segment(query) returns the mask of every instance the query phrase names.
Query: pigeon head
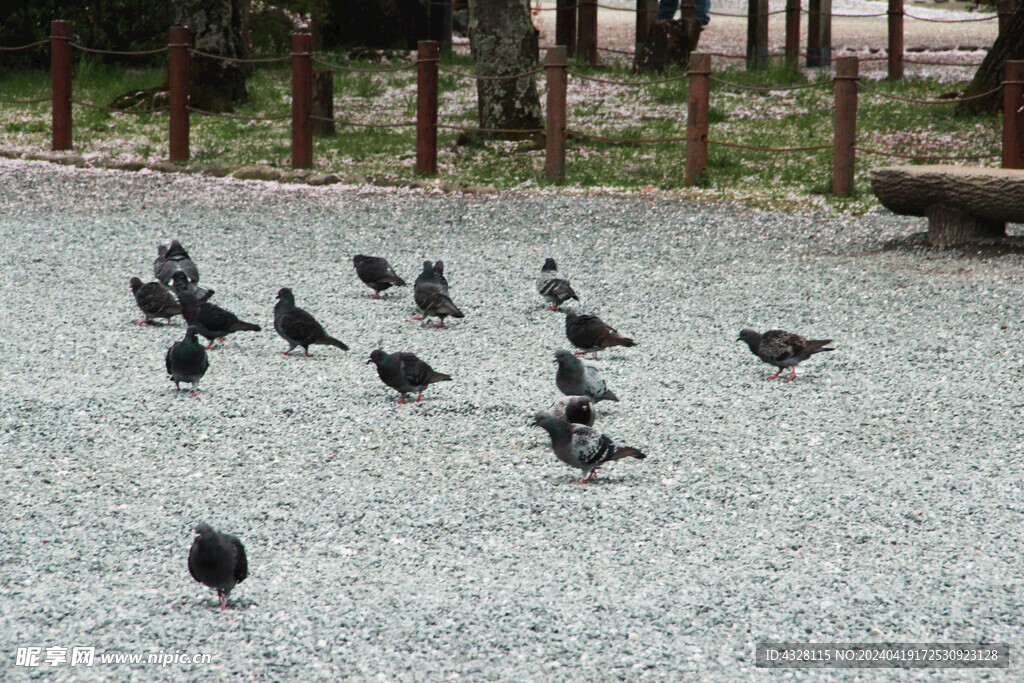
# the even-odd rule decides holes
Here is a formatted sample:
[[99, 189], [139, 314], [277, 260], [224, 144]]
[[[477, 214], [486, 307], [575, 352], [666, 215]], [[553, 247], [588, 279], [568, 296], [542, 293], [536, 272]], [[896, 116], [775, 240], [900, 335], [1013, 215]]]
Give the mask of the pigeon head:
[[544, 263], [542, 268], [542, 272], [557, 271], [556, 261], [552, 258], [547, 258]]
[[371, 352], [370, 357], [366, 364], [372, 363], [378, 366], [382, 363], [386, 361], [388, 354], [381, 349], [377, 349]]
[[167, 253], [167, 246], [162, 244], [157, 245], [158, 254], [158, 258], [165, 258]]
[[593, 402], [589, 396], [584, 395], [571, 399], [570, 403], [575, 404], [578, 411], [584, 415], [589, 416], [593, 414]]
[[194, 532], [195, 536], [198, 537], [211, 533], [213, 533], [213, 529], [209, 525], [204, 523], [200, 523], [195, 527]]
[[444, 265], [443, 261], [439, 260], [433, 264], [433, 271], [437, 274], [443, 276], [444, 272]]
[[286, 288], [281, 288], [277, 294], [276, 298], [293, 305], [295, 301], [293, 292], [290, 288], [284, 287]]
[[197, 337], [199, 333], [199, 328], [193, 325], [189, 325], [186, 330], [185, 339], [194, 342], [198, 342]]
[[561, 367], [570, 367], [580, 363], [579, 359], [572, 353], [564, 349], [559, 349], [555, 351], [555, 362]]
[[139, 288], [141, 288], [143, 284], [141, 280], [137, 277], [132, 277], [130, 280], [130, 285], [133, 292], [137, 292]]
[[423, 263], [423, 275], [432, 275], [434, 270], [432, 262], [426, 259]]
[[751, 329], [742, 329], [739, 334], [737, 341], [745, 341], [751, 350], [755, 350], [761, 342], [761, 334]]
[[182, 271], [175, 271], [172, 277], [172, 288], [176, 291], [188, 290], [189, 281], [188, 276]]

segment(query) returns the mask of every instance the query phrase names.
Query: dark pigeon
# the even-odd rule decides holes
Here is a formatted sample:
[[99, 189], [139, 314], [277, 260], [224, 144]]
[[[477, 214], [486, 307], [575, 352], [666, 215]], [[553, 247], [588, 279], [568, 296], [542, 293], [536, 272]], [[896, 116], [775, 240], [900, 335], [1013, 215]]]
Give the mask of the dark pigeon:
[[233, 313], [208, 302], [201, 302], [188, 290], [188, 282], [185, 274], [179, 271], [173, 277], [173, 287], [181, 303], [183, 315], [190, 326], [195, 326], [198, 332], [209, 340], [207, 348], [211, 348], [215, 339], [222, 338], [231, 333], [241, 331], [261, 331], [261, 326], [239, 320]]
[[392, 286], [406, 286], [405, 281], [397, 275], [386, 259], [379, 257], [356, 255], [353, 260], [358, 278], [374, 290], [373, 299], [380, 299], [380, 292], [387, 290]]
[[548, 410], [550, 414], [559, 419], [563, 419], [571, 423], [593, 426], [597, 416], [593, 403], [589, 397], [585, 396], [563, 396], [556, 400]]
[[145, 284], [137, 277], [132, 277], [129, 282], [137, 304], [145, 316], [143, 320], [135, 321], [136, 325], [148, 324], [153, 325], [161, 325], [153, 318], [163, 318], [170, 322], [171, 317], [181, 314], [181, 306], [173, 291], [165, 285], [157, 281], [153, 281]]
[[176, 384], [176, 390], [180, 391], [180, 382], [191, 382], [193, 395], [197, 393], [197, 385], [208, 369], [208, 360], [206, 351], [197, 338], [197, 329], [193, 326], [189, 326], [186, 331], [184, 339], [173, 344], [168, 348], [165, 358], [166, 369], [171, 379]]
[[433, 272], [435, 281], [443, 287], [446, 294], [448, 293], [449, 286], [444, 274], [444, 265], [443, 261], [439, 260], [433, 264]]
[[[444, 319], [449, 316], [462, 319], [465, 315], [457, 308], [448, 295], [448, 288], [446, 280], [436, 270], [437, 264], [433, 264], [429, 261], [424, 261], [423, 270], [414, 283], [414, 299], [417, 306], [424, 314], [413, 319], [422, 320], [429, 316], [439, 317], [440, 321], [439, 327], [444, 327]], [[444, 265], [439, 260], [438, 264]]]
[[797, 377], [796, 366], [814, 354], [835, 349], [828, 346], [833, 340], [808, 340], [798, 335], [781, 330], [770, 330], [762, 334], [750, 329], [742, 329], [737, 340], [746, 342], [751, 351], [763, 361], [779, 368], [778, 372], [767, 379], [776, 379], [784, 368], [792, 367], [792, 373], [787, 379], [791, 380]]
[[295, 300], [292, 290], [288, 288], [282, 288], [278, 293], [274, 313], [274, 326], [279, 335], [291, 345], [288, 350], [280, 353], [287, 355], [297, 346], [302, 346], [306, 356], [310, 356], [309, 351], [309, 346], [314, 344], [331, 345], [347, 351], [349, 347], [339, 340], [326, 334], [324, 329], [311, 314], [295, 305]]
[[597, 469], [606, 463], [628, 457], [643, 459], [647, 456], [636, 448], [618, 446], [607, 436], [585, 425], [571, 423], [555, 417], [547, 412], [540, 411], [535, 414], [534, 425], [543, 427], [550, 435], [554, 452], [561, 461], [584, 472], [585, 476], [579, 479], [575, 484], [584, 484], [596, 475]]
[[570, 299], [580, 300], [571, 286], [569, 280], [561, 276], [557, 270], [557, 266], [553, 258], [547, 258], [542, 268], [541, 274], [537, 281], [537, 290], [551, 306], [548, 310], [555, 311], [561, 304]]
[[615, 346], [633, 347], [636, 343], [630, 338], [620, 335], [617, 330], [604, 323], [599, 317], [592, 315], [580, 315], [570, 311], [566, 317], [566, 336], [571, 343], [581, 350], [577, 355], [593, 352], [593, 359], [597, 359], [597, 351]]
[[608, 388], [607, 384], [595, 366], [583, 362], [572, 353], [564, 349], [560, 349], [555, 352], [555, 361], [559, 366], [556, 375], [556, 384], [562, 393], [570, 396], [583, 395], [587, 396], [595, 403], [604, 400], [619, 401], [618, 397]]
[[238, 538], [232, 535], [214, 531], [209, 525], [201, 523], [195, 527], [195, 538], [190, 551], [188, 561], [189, 572], [196, 581], [215, 589], [220, 600], [220, 610], [226, 609], [229, 595], [235, 586], [245, 580], [248, 575], [247, 559], [244, 547]]
[[154, 262], [154, 275], [162, 284], [170, 284], [175, 272], [183, 272], [188, 278], [191, 283], [199, 283], [199, 274], [195, 265], [182, 245], [175, 239], [167, 245], [158, 245], [158, 255]]
[[401, 393], [398, 403], [406, 403], [406, 394], [418, 392], [417, 402], [422, 401], [422, 392], [430, 384], [443, 381], [452, 381], [451, 376], [434, 371], [430, 366], [412, 353], [404, 352], [389, 354], [378, 348], [372, 352], [368, 362], [376, 365], [378, 376], [383, 382]]

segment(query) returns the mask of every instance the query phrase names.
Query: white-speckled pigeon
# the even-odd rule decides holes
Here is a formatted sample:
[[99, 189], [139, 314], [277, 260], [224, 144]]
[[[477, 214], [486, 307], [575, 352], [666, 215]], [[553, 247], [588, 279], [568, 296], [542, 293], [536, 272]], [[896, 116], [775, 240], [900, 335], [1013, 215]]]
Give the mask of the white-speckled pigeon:
[[406, 352], [400, 352], [389, 354], [378, 348], [372, 352], [368, 363], [375, 364], [379, 378], [387, 385], [400, 392], [401, 396], [398, 403], [406, 403], [406, 394], [413, 393], [419, 393], [416, 402], [422, 401], [422, 392], [430, 384], [438, 382], [452, 380], [451, 376], [434, 371], [430, 366], [412, 353]]
[[574, 483], [583, 484], [595, 476], [597, 469], [607, 462], [629, 457], [643, 459], [647, 456], [636, 448], [618, 446], [607, 436], [585, 425], [571, 423], [555, 417], [549, 413], [541, 411], [535, 414], [534, 424], [542, 427], [550, 434], [554, 452], [559, 459], [569, 465], [583, 471], [586, 476]]
[[609, 326], [598, 317], [594, 315], [582, 315], [569, 311], [566, 316], [566, 336], [571, 343], [581, 350], [577, 355], [593, 352], [593, 359], [597, 359], [597, 351], [615, 346], [633, 347], [635, 343], [632, 339], [620, 335], [617, 330]]
[[592, 400], [585, 396], [563, 396], [556, 400], [547, 411], [557, 419], [563, 419], [571, 423], [593, 426], [597, 416]]
[[157, 281], [152, 281], [144, 284], [138, 277], [132, 277], [129, 282], [137, 304], [145, 316], [143, 320], [133, 322], [137, 325], [147, 324], [154, 325], [161, 325], [153, 318], [163, 318], [170, 322], [171, 317], [181, 314], [181, 306], [173, 291], [165, 285]]
[[361, 281], [374, 290], [373, 299], [380, 299], [380, 292], [387, 290], [392, 286], [406, 286], [405, 281], [396, 274], [392, 267], [385, 258], [362, 255], [354, 255], [353, 261], [357, 275]]
[[176, 384], [176, 390], [180, 391], [180, 382], [191, 382], [193, 395], [197, 393], [197, 386], [199, 381], [205, 374], [208, 368], [208, 360], [206, 351], [197, 338], [197, 329], [193, 326], [189, 326], [183, 339], [172, 344], [168, 349], [165, 356], [165, 366], [170, 378]]
[[572, 288], [568, 279], [561, 276], [557, 270], [557, 266], [553, 258], [547, 258], [537, 281], [537, 290], [551, 306], [548, 310], [555, 311], [561, 304], [570, 299], [580, 300]]
[[833, 340], [808, 340], [798, 335], [781, 330], [770, 330], [762, 334], [750, 329], [742, 329], [737, 340], [746, 342], [751, 351], [763, 361], [779, 368], [778, 372], [767, 379], [776, 379], [784, 368], [792, 367], [792, 374], [786, 379], [793, 380], [796, 376], [796, 366], [814, 354], [835, 349], [826, 346]]
[[187, 277], [180, 271], [173, 276], [173, 288], [177, 295], [182, 307], [182, 313], [188, 324], [196, 327], [198, 332], [209, 340], [208, 349], [212, 347], [213, 341], [218, 338], [222, 338], [231, 333], [239, 331], [261, 331], [261, 326], [243, 321], [229, 311], [208, 302], [200, 302], [194, 295], [189, 292]]
[[556, 376], [556, 383], [560, 391], [566, 395], [586, 395], [595, 403], [604, 400], [619, 401], [618, 397], [608, 388], [607, 384], [596, 367], [588, 363], [583, 362], [572, 353], [564, 349], [560, 349], [555, 352], [555, 361], [558, 365]]
[[220, 600], [220, 610], [226, 609], [229, 595], [235, 586], [245, 580], [248, 575], [247, 557], [244, 547], [238, 538], [232, 535], [214, 531], [209, 525], [202, 523], [195, 527], [195, 538], [189, 553], [188, 564], [189, 572], [195, 580], [215, 589]]
[[302, 346], [306, 356], [310, 356], [308, 347], [313, 344], [330, 345], [347, 351], [349, 347], [339, 340], [326, 334], [325, 330], [311, 314], [295, 305], [294, 294], [290, 288], [281, 288], [278, 293], [274, 311], [274, 326], [279, 335], [291, 345], [288, 350], [280, 353], [287, 355], [297, 346]]

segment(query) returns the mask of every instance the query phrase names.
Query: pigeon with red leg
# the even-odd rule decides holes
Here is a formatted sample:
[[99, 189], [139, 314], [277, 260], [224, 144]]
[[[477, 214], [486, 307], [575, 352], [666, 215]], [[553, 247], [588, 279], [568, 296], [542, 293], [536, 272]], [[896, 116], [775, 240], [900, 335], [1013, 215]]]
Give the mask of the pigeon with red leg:
[[154, 318], [165, 318], [169, 324], [171, 317], [181, 314], [181, 306], [173, 291], [168, 287], [158, 281], [149, 282], [144, 284], [138, 277], [132, 277], [129, 282], [137, 304], [145, 315], [144, 319], [139, 321], [133, 321], [137, 325], [147, 324], [152, 325], [161, 325]]
[[306, 311], [296, 306], [293, 291], [289, 288], [283, 288], [278, 291], [274, 312], [274, 326], [279, 335], [290, 344], [289, 350], [280, 352], [287, 356], [297, 346], [302, 346], [306, 356], [310, 356], [309, 347], [314, 344], [330, 345], [347, 351], [349, 347], [339, 340], [326, 334], [325, 330], [315, 318]]
[[362, 255], [355, 255], [353, 261], [357, 275], [361, 281], [374, 290], [373, 299], [379, 299], [381, 292], [386, 290], [393, 286], [406, 286], [405, 281], [397, 275], [385, 258]]
[[813, 355], [822, 352], [836, 350], [828, 346], [833, 340], [808, 340], [798, 335], [781, 330], [770, 330], [762, 334], [750, 329], [742, 329], [739, 334], [737, 341], [744, 341], [753, 353], [763, 361], [780, 369], [767, 379], [776, 379], [785, 368], [792, 368], [792, 374], [785, 379], [791, 380], [796, 378], [796, 366]]
[[173, 275], [173, 287], [181, 304], [183, 316], [190, 326], [195, 326], [198, 332], [209, 340], [208, 349], [212, 347], [213, 341], [234, 332], [243, 331], [261, 331], [261, 326], [240, 320], [235, 314], [208, 302], [200, 302], [189, 290], [189, 284], [186, 275], [179, 271]]
[[234, 587], [248, 577], [248, 569], [245, 548], [237, 537], [229, 534], [217, 532], [208, 525], [201, 522], [195, 529], [195, 538], [190, 551], [188, 561], [189, 572], [196, 581], [215, 589], [220, 600], [220, 610], [226, 609], [229, 596]]
[[451, 376], [435, 371], [425, 362], [412, 353], [406, 352], [400, 352], [389, 354], [379, 349], [372, 352], [366, 364], [375, 364], [379, 378], [387, 385], [401, 393], [398, 403], [406, 403], [406, 395], [410, 393], [419, 393], [416, 402], [422, 401], [422, 393], [427, 386], [433, 383], [452, 380]]
[[447, 281], [435, 270], [436, 266], [429, 261], [424, 261], [423, 270], [414, 283], [414, 300], [423, 315], [412, 319], [417, 320], [422, 320], [429, 316], [438, 317], [440, 321], [439, 327], [444, 327], [444, 321], [445, 317], [463, 318], [464, 314], [455, 306], [448, 294]]
[[558, 399], [549, 407], [548, 412], [556, 418], [565, 420], [571, 423], [593, 426], [597, 416], [592, 400], [587, 396], [563, 396]]
[[572, 288], [568, 279], [561, 276], [558, 271], [557, 266], [553, 258], [547, 258], [544, 264], [540, 275], [537, 280], [537, 290], [550, 305], [549, 311], [556, 311], [561, 304], [570, 299], [580, 300]]
[[593, 359], [597, 360], [597, 351], [615, 346], [635, 347], [633, 339], [620, 335], [616, 329], [609, 326], [598, 317], [594, 315], [580, 315], [574, 312], [568, 312], [566, 318], [566, 336], [571, 343], [581, 350], [577, 355], [593, 352]]
[[186, 330], [185, 337], [180, 341], [173, 343], [168, 349], [165, 356], [165, 366], [170, 378], [176, 384], [176, 390], [180, 392], [180, 382], [190, 382], [192, 386], [192, 394], [196, 395], [199, 380], [204, 376], [208, 368], [208, 360], [206, 351], [197, 338], [197, 329], [190, 325]]
[[570, 396], [587, 396], [595, 403], [604, 400], [619, 401], [618, 397], [607, 387], [607, 383], [595, 366], [583, 362], [572, 353], [564, 349], [560, 349], [555, 352], [555, 361], [558, 365], [556, 376], [556, 385], [563, 394]]
[[550, 434], [555, 455], [563, 462], [584, 472], [585, 476], [579, 479], [575, 484], [584, 484], [596, 475], [597, 469], [606, 463], [628, 457], [643, 459], [647, 456], [637, 448], [617, 446], [611, 438], [585, 425], [571, 423], [540, 410], [534, 416], [534, 425], [542, 427]]

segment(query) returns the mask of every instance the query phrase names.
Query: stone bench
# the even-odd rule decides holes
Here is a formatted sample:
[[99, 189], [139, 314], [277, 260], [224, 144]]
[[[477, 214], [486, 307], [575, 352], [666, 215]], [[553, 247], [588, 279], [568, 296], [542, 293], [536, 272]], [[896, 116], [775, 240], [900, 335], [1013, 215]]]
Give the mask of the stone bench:
[[872, 188], [882, 205], [897, 214], [928, 217], [928, 243], [940, 248], [963, 244], [977, 238], [1004, 236], [1006, 222], [1024, 222], [1024, 170], [938, 165], [893, 166], [877, 169], [871, 173]]

